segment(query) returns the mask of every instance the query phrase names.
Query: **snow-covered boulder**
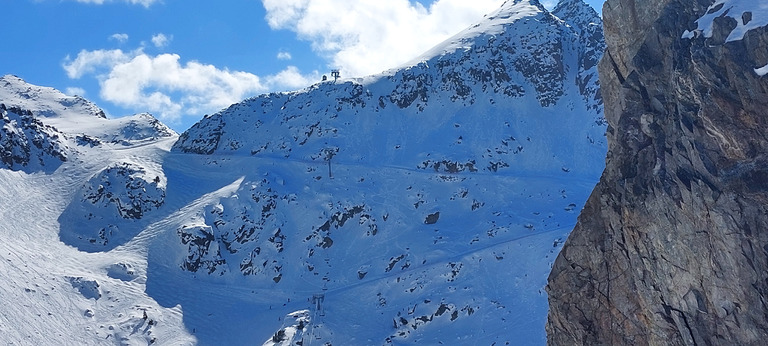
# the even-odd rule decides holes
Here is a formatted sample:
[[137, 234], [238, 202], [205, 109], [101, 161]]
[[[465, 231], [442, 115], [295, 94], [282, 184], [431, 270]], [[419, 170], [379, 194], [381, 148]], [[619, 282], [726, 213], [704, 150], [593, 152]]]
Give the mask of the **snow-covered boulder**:
[[60, 219], [62, 225], [61, 238], [70, 244], [87, 249], [107, 249], [128, 240], [140, 230], [141, 222], [147, 215], [155, 212], [165, 204], [167, 180], [160, 168], [149, 168], [136, 163], [122, 162], [107, 167], [88, 180], [81, 189], [76, 200], [69, 206]]

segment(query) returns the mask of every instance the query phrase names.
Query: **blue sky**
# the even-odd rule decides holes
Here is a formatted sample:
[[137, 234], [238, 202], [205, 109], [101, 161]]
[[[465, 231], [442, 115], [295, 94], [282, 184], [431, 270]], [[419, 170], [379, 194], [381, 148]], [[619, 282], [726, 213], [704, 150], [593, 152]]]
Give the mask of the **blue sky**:
[[[222, 1], [180, 0], [5, 0], [0, 6], [6, 20], [0, 35], [4, 50], [0, 57], [0, 75], [14, 74], [34, 84], [54, 87], [70, 94], [78, 94], [95, 102], [114, 117], [149, 111], [178, 131], [183, 131], [205, 115], [248, 97], [267, 92], [299, 89], [318, 80], [332, 68], [341, 68], [343, 76], [362, 76], [377, 73], [404, 63], [475, 22], [501, 5], [505, 0], [233, 0]], [[586, 0], [598, 9], [604, 0]], [[542, 1], [550, 10], [555, 2]]]

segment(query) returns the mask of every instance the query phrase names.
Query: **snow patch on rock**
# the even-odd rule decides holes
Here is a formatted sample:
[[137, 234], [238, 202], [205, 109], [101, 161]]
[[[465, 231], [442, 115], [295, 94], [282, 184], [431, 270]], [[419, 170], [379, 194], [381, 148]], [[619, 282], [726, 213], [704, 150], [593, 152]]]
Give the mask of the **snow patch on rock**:
[[284, 326], [276, 332], [270, 339], [263, 343], [263, 346], [297, 346], [304, 345], [305, 336], [307, 338], [308, 344], [312, 344], [311, 321], [311, 312], [308, 310], [302, 310], [288, 314], [285, 318]]
[[731, 18], [733, 25], [725, 39], [726, 42], [742, 40], [748, 31], [763, 27], [768, 25], [768, 4], [763, 1], [747, 0], [717, 0], [714, 4], [710, 5], [705, 15], [697, 20], [697, 28], [694, 32], [686, 30], [681, 37], [689, 39], [694, 37], [698, 34], [702, 34], [707, 38], [711, 38], [718, 20], [726, 18]]
[[755, 73], [756, 73], [761, 76], [766, 76], [764, 75], [768, 74], [768, 65], [767, 65], [760, 68], [755, 69]]

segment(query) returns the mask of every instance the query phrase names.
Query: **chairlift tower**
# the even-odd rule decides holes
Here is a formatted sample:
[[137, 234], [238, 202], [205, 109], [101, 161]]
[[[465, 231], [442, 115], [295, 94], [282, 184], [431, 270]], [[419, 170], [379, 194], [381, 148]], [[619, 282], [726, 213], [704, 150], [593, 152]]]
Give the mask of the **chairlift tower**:
[[324, 292], [323, 294], [317, 294], [313, 295], [312, 300], [312, 302], [314, 306], [315, 313], [319, 316], [325, 316], [325, 312], [323, 306], [325, 296]]
[[331, 71], [331, 75], [334, 79], [334, 83], [335, 82], [340, 78], [340, 70], [336, 69], [335, 69]]

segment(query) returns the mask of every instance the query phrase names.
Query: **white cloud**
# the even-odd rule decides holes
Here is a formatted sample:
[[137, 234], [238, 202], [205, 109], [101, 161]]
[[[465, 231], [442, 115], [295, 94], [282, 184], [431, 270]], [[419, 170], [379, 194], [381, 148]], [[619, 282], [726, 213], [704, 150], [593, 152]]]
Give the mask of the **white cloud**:
[[[118, 1], [125, 2], [131, 4], [136, 4], [141, 5], [145, 7], [148, 7], [155, 3], [162, 1], [160, 0], [120, 0]], [[74, 0], [80, 3], [95, 4], [99, 5], [110, 2], [112, 2], [115, 0]]]
[[127, 62], [134, 55], [141, 54], [141, 49], [130, 53], [126, 53], [119, 49], [115, 50], [100, 50], [90, 51], [82, 50], [74, 61], [68, 55], [65, 59], [65, 62], [63, 66], [69, 78], [78, 79], [87, 74], [94, 73], [97, 69], [106, 67], [115, 66]]
[[65, 94], [71, 96], [84, 96], [86, 95], [86, 91], [84, 89], [77, 87], [69, 87], [65, 89]]
[[151, 41], [157, 48], [162, 48], [168, 45], [172, 39], [174, 37], [170, 36], [170, 37], [160, 33], [157, 34], [152, 36]]
[[403, 64], [478, 21], [486, 14], [499, 8], [504, 0], [437, 0], [427, 8], [418, 3], [405, 0], [382, 1], [378, 0], [261, 0], [267, 12], [266, 20], [272, 29], [287, 29], [296, 32], [300, 38], [310, 41], [314, 50], [328, 58], [333, 67], [341, 68], [345, 75], [358, 76], [373, 74]]
[[268, 87], [283, 90], [294, 90], [299, 89], [320, 81], [321, 78], [318, 72], [316, 71], [308, 75], [303, 75], [297, 67], [293, 66], [288, 66], [286, 69], [274, 75], [269, 76], [265, 78], [265, 83]]
[[149, 111], [166, 121], [175, 122], [185, 115], [199, 116], [205, 113], [212, 113], [248, 97], [271, 90], [301, 88], [319, 80], [318, 73], [307, 76], [303, 76], [296, 67], [289, 67], [285, 70], [272, 76], [261, 78], [250, 73], [219, 68], [215, 66], [194, 61], [182, 63], [179, 54], [162, 54], [154, 56], [146, 54], [140, 49], [130, 52], [119, 50], [111, 50], [81, 51], [75, 59], [67, 58], [62, 66], [70, 78], [79, 78], [85, 75], [94, 75], [100, 82], [100, 97], [104, 100], [138, 112]]
[[277, 53], [277, 59], [282, 60], [290, 60], [292, 59], [292, 55], [289, 52], [281, 51]]
[[111, 35], [109, 38], [112, 40], [118, 41], [119, 43], [123, 43], [127, 41], [129, 39], [129, 35], [124, 33], [118, 33]]

